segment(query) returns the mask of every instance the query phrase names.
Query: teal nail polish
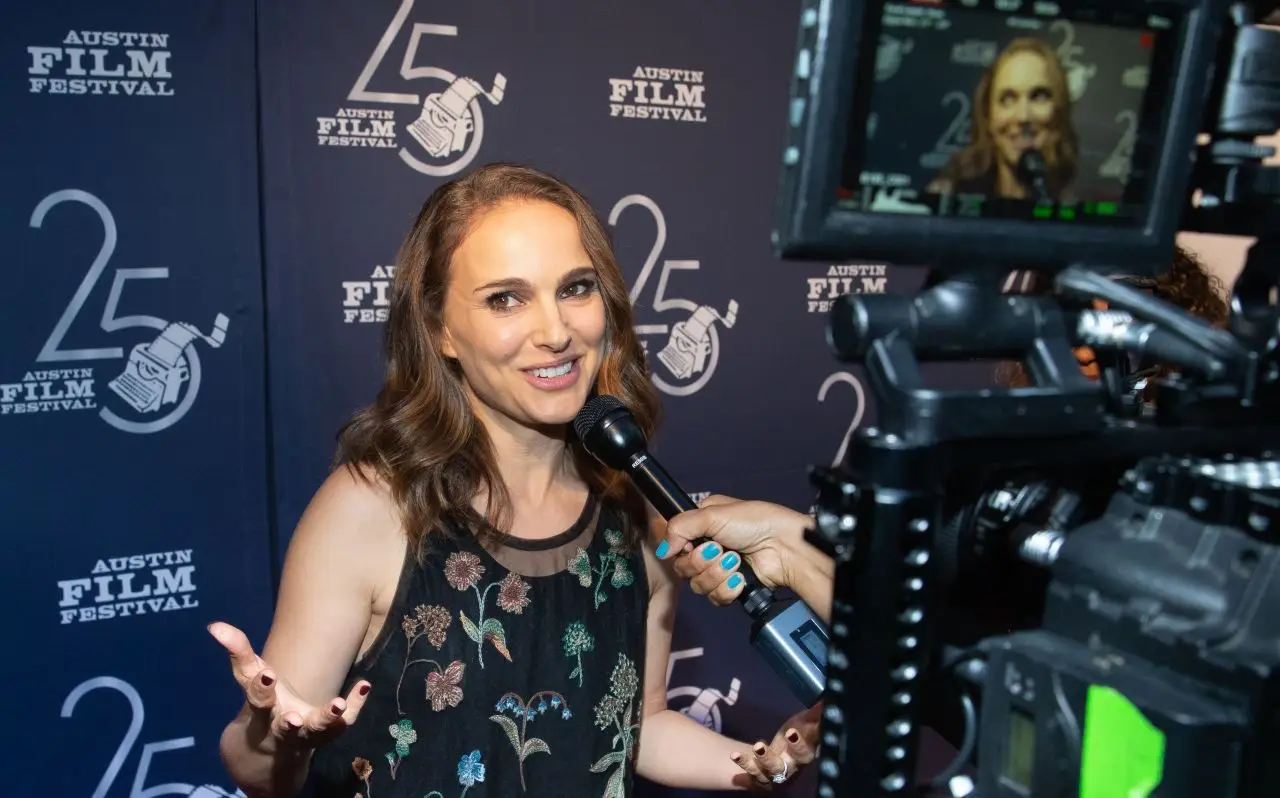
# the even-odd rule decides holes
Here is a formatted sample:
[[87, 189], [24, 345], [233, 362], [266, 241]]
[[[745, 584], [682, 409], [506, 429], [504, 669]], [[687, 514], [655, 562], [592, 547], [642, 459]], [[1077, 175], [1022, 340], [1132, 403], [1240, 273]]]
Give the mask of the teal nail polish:
[[656, 550], [656, 556], [660, 559], [666, 556], [670, 548], [668, 542], [664, 540], [659, 545]]
[[742, 583], [742, 578], [740, 574], [736, 573], [729, 578], [727, 584], [730, 589], [735, 589]]
[[733, 553], [728, 553], [722, 560], [722, 567], [725, 569], [731, 569], [735, 567], [739, 560], [737, 555]]
[[702, 556], [707, 560], [713, 559], [715, 557], [721, 552], [719, 548], [715, 543], [707, 545], [704, 549]]

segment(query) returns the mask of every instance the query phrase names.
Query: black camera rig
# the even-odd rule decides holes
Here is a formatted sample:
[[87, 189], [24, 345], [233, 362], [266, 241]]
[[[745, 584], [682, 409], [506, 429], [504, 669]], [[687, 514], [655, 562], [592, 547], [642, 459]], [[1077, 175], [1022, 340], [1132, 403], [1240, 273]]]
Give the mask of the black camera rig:
[[[918, 795], [1245, 798], [1280, 795], [1280, 672], [1280, 176], [1261, 162], [1273, 153], [1253, 141], [1280, 128], [1280, 32], [1255, 25], [1252, 5], [1218, 0], [1023, 3], [1010, 0], [934, 0], [804, 4], [775, 244], [784, 257], [872, 257], [931, 266], [930, 280], [918, 295], [848, 295], [832, 309], [827, 340], [841, 361], [863, 364], [876, 401], [877, 427], [858, 431], [842, 468], [813, 470], [819, 514], [809, 540], [837, 559], [817, 792], [820, 798]], [[868, 118], [891, 113], [892, 103], [875, 96], [876, 38], [895, 24], [946, 31], [940, 20], [985, 12], [993, 19], [1070, 17], [1140, 32], [1156, 66], [1141, 104], [1142, 132], [1119, 213], [1078, 225], [1083, 199], [1005, 203], [988, 216], [957, 216], [954, 202], [877, 167]], [[1233, 291], [1228, 328], [1219, 329], [1108, 274], [1155, 274], [1168, 262], [1178, 228], [1257, 237]], [[944, 678], [962, 685], [966, 724], [953, 769], [924, 784], [915, 783], [918, 734], [930, 717], [929, 694]], [[1154, 383], [1149, 414], [1127, 413], [1115, 374], [1096, 382], [1083, 376], [1073, 350], [1081, 346], [1143, 354], [1178, 370]], [[1037, 586], [1036, 607], [1014, 606], [996, 635], [957, 632], [952, 590], [975, 573], [989, 583]], [[923, 363], [979, 359], [1022, 361], [1032, 386], [945, 391], [926, 384]], [[1002, 291], [1008, 271], [1023, 267], [1045, 274], [1053, 288], [1035, 296]], [[916, 210], [905, 214], [882, 201], [889, 185], [899, 200], [905, 185]], [[959, 775], [976, 754], [976, 777]]]

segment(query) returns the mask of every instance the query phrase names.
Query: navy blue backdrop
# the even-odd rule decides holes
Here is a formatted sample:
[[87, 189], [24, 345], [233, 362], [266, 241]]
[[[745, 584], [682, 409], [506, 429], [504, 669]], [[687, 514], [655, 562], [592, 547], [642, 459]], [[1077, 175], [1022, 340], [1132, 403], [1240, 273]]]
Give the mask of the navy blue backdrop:
[[[665, 0], [609, 5], [577, 0], [524, 4], [422, 0], [231, 0], [78, 2], [51, 0], [7, 11], [0, 23], [0, 97], [9, 113], [0, 154], [0, 236], [6, 267], [0, 286], [0, 512], [8, 555], [0, 585], [18, 655], [3, 658], [9, 715], [30, 722], [8, 744], [11, 794], [104, 798], [236, 794], [217, 758], [218, 735], [239, 704], [239, 691], [204, 626], [216, 618], [237, 623], [260, 646], [272, 611], [274, 574], [295, 522], [327, 472], [338, 425], [376, 393], [381, 373], [379, 346], [394, 253], [421, 203], [442, 181], [488, 161], [513, 160], [552, 170], [584, 191], [612, 230], [669, 419], [656, 444], [669, 468], [690, 490], [769, 499], [808, 510], [807, 466], [837, 460], [850, 431], [873, 417], [857, 369], [835, 363], [822, 342], [827, 307], [842, 292], [914, 291], [918, 270], [865, 263], [780, 263], [768, 247], [798, 3]], [[688, 596], [681, 609], [669, 676], [670, 700], [698, 720], [739, 738], [769, 737], [798, 706], [748, 648], [744, 618]], [[953, 125], [943, 98], [972, 85], [972, 73], [907, 90], [939, 110], [939, 135]], [[1080, 34], [1069, 44], [1098, 87], [1121, 81]], [[953, 369], [938, 375], [943, 383], [987, 378]], [[897, 57], [939, 59], [918, 47]], [[789, 792], [813, 794], [808, 777]], [[922, 156], [939, 137], [922, 136]]]

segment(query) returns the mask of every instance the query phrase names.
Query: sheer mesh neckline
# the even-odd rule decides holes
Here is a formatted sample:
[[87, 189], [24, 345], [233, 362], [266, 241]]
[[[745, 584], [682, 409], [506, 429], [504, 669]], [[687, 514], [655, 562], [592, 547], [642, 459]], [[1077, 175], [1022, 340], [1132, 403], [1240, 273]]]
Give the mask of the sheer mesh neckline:
[[552, 550], [576, 540], [594, 518], [598, 498], [594, 492], [589, 492], [579, 517], [568, 529], [549, 538], [533, 539], [521, 538], [495, 530], [501, 546], [528, 552]]
[[521, 538], [490, 528], [493, 538], [481, 546], [473, 535], [468, 535], [469, 543], [505, 569], [525, 577], [539, 577], [552, 576], [567, 570], [569, 563], [580, 549], [589, 548], [600, 518], [601, 504], [595, 491], [589, 493], [577, 520], [566, 530], [551, 537], [538, 539]]

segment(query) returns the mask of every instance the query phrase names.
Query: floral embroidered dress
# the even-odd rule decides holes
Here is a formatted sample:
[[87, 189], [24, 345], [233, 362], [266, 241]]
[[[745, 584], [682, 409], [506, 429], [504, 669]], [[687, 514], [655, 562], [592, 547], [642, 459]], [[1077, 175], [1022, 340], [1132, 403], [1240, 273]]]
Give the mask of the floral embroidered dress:
[[468, 533], [433, 544], [424, 564], [408, 555], [389, 619], [366, 655], [354, 664], [339, 694], [345, 695], [356, 681], [366, 678], [373, 686], [358, 721], [333, 742], [315, 752], [310, 782], [315, 798], [503, 798], [520, 795], [619, 798], [630, 795], [639, 722], [649, 590], [641, 552], [622, 551], [622, 514], [592, 497], [573, 527], [548, 540], [528, 541], [507, 537], [489, 551]]

